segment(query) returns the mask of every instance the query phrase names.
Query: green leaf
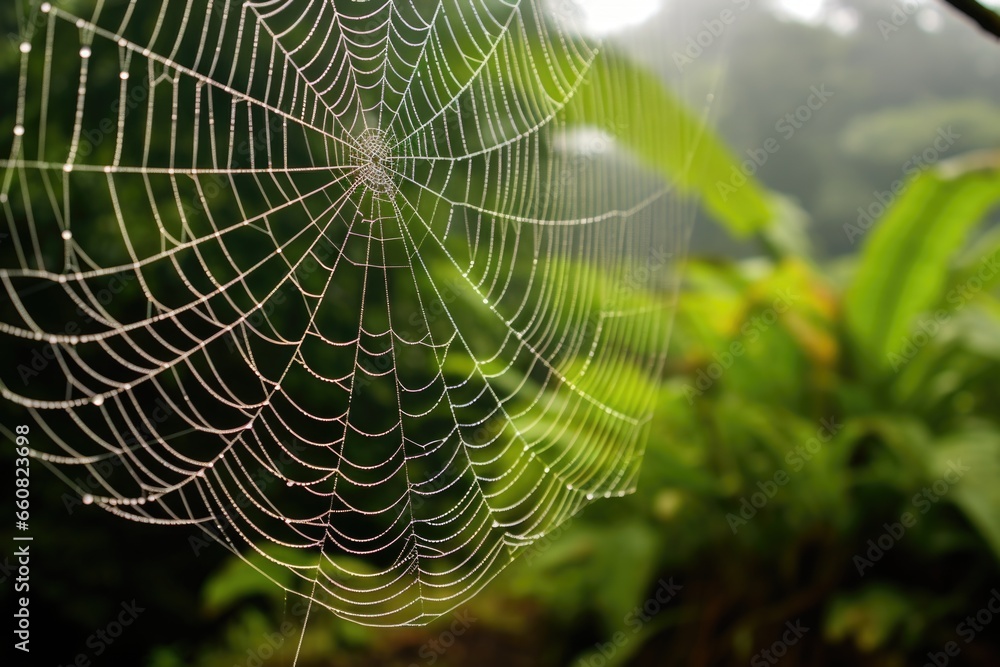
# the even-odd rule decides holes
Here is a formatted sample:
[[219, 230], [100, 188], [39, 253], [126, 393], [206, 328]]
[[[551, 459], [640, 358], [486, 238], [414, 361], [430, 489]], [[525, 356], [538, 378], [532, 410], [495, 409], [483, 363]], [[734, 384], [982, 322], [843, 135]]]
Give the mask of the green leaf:
[[942, 475], [950, 469], [959, 471], [962, 476], [949, 493], [949, 497], [965, 514], [972, 524], [976, 526], [997, 557], [1000, 558], [1000, 485], [996, 484], [1000, 476], [1000, 431], [985, 428], [949, 438], [935, 449], [934, 464], [937, 471]]
[[525, 47], [534, 61], [549, 65], [535, 72], [536, 76], [514, 84], [526, 87], [519, 91], [526, 99], [559, 98], [563, 89], [558, 82], [577, 80], [582, 67], [587, 69], [558, 115], [567, 125], [597, 128], [609, 134], [638, 161], [684, 193], [698, 196], [707, 211], [733, 233], [742, 236], [764, 229], [772, 220], [771, 202], [768, 195], [753, 177], [745, 177], [736, 158], [714, 134], [703, 119], [690, 112], [667, 87], [659, 76], [621, 54], [603, 48], [589, 63], [582, 63], [564, 51], [547, 48], [544, 44], [527, 36]]
[[655, 571], [657, 547], [656, 532], [652, 526], [637, 520], [624, 520], [608, 525], [591, 525], [580, 518], [565, 522], [557, 537], [537, 543], [527, 550], [519, 568], [515, 572], [511, 590], [539, 600], [565, 617], [573, 617], [585, 609], [595, 612], [602, 619], [606, 636], [627, 628], [630, 612], [643, 601], [646, 590]]
[[[209, 613], [216, 614], [250, 596], [261, 595], [280, 601], [284, 599], [286, 589], [294, 589], [324, 557], [317, 558], [312, 552], [270, 543], [262, 543], [240, 557], [234, 556], [207, 582], [203, 591], [204, 606]], [[350, 571], [363, 573], [372, 571], [371, 566], [359, 560], [346, 557], [328, 559]], [[297, 574], [292, 568], [302, 571]]]
[[753, 178], [744, 178], [737, 160], [701, 119], [689, 112], [655, 74], [619, 55], [603, 50], [592, 63], [586, 79], [563, 110], [568, 123], [598, 127], [613, 136], [646, 166], [686, 192], [697, 194], [708, 212], [735, 234], [744, 235], [764, 228], [772, 218], [771, 206], [765, 193]]
[[228, 560], [218, 573], [207, 582], [203, 592], [204, 604], [209, 613], [216, 613], [244, 598], [254, 595], [263, 595], [280, 599], [284, 594], [284, 590], [275, 585], [290, 587], [294, 584], [295, 575], [287, 568], [279, 565], [275, 560], [291, 564], [308, 565], [308, 555], [302, 551], [271, 544], [259, 545], [260, 552], [254, 551], [245, 554], [244, 558], [234, 557]]
[[810, 223], [810, 215], [791, 197], [775, 192], [769, 195], [771, 203], [772, 219], [767, 227], [761, 231], [761, 239], [773, 257], [797, 257], [801, 259], [811, 258], [813, 252], [808, 233], [808, 227]]
[[919, 635], [925, 623], [922, 612], [913, 613], [916, 606], [909, 594], [892, 586], [876, 584], [851, 593], [847, 593], [837, 597], [830, 604], [824, 624], [824, 633], [828, 639], [837, 642], [850, 638], [861, 652], [870, 653], [888, 645], [895, 636], [902, 636], [906, 644], [912, 643]]
[[878, 373], [890, 367], [890, 356], [899, 353], [916, 317], [932, 308], [939, 302], [948, 277], [952, 259], [965, 243], [971, 231], [1000, 199], [1000, 152], [949, 161], [916, 177], [873, 230], [861, 256], [857, 272], [845, 298], [847, 326], [867, 365]]

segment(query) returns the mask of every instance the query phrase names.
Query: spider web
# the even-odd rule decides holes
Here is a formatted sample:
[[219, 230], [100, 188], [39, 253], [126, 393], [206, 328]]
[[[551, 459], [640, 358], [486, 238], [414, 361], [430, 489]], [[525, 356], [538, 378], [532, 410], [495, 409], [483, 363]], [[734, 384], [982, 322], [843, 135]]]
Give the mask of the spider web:
[[[622, 123], [630, 82], [596, 42], [552, 17], [552, 6], [537, 1], [343, 2], [329, 0], [64, 2], [18, 4], [23, 31], [16, 62], [16, 110], [1, 129], [0, 204], [9, 241], [2, 246], [0, 333], [11, 354], [0, 373], [3, 397], [30, 410], [54, 447], [33, 452], [68, 480], [85, 469], [99, 488], [78, 488], [84, 502], [136, 521], [200, 526], [236, 551], [264, 561], [277, 584], [354, 622], [376, 625], [424, 624], [469, 598], [524, 549], [595, 499], [628, 494], [634, 485], [665, 353], [676, 277], [670, 254], [683, 252], [689, 210], [599, 128], [577, 121], [585, 92], [606, 117]], [[650, 118], [650, 133], [672, 131]]]

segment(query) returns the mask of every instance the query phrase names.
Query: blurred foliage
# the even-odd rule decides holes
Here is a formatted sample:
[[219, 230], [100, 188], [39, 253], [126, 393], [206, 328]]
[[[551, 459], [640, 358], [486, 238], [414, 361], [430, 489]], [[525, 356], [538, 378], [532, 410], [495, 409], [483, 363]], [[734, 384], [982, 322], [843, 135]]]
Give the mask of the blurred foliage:
[[[184, 534], [127, 525], [80, 512], [77, 533], [38, 544], [59, 565], [58, 545], [71, 542], [79, 574], [56, 574], [42, 586], [39, 603], [57, 609], [63, 626], [88, 629], [111, 613], [107, 604], [94, 609], [80, 601], [143, 589], [151, 609], [144, 640], [160, 643], [146, 661], [153, 667], [288, 664], [298, 654], [300, 665], [688, 665], [745, 664], [781, 637], [787, 624], [801, 619], [809, 632], [788, 650], [786, 665], [907, 665], [957, 639], [956, 624], [980, 608], [997, 582], [1000, 544], [1000, 304], [997, 297], [999, 235], [985, 224], [1000, 199], [1000, 154], [981, 153], [941, 163], [909, 180], [885, 213], [858, 237], [861, 254], [830, 265], [813, 256], [804, 238], [807, 218], [795, 201], [772, 195], [751, 179], [735, 196], [722, 201], [713, 186], [736, 162], [647, 72], [632, 72], [645, 97], [644, 118], [669, 118], [707, 149], [698, 168], [620, 129], [642, 127], [631, 117], [604, 128], [651, 167], [701, 194], [708, 210], [734, 237], [755, 231], [770, 256], [740, 261], [695, 257], [686, 264], [667, 366], [637, 494], [600, 502], [540, 541], [465, 608], [425, 628], [364, 629], [307, 607], [215, 545], [198, 560], [177, 553]], [[851, 151], [878, 135], [886, 153], [912, 145], [917, 111], [906, 124], [862, 114], [843, 136]], [[879, 184], [846, 168], [814, 186], [836, 190], [836, 197], [804, 189], [797, 194], [812, 210], [852, 189], [844, 184], [856, 177], [866, 195]], [[784, 148], [786, 185], [812, 177], [804, 155], [819, 155], [820, 137]], [[1000, 664], [1000, 642], [985, 635], [962, 649], [966, 665]], [[150, 545], [135, 571], [112, 567], [121, 539]], [[882, 74], [847, 65], [832, 82], [839, 94], [859, 78], [870, 87], [885, 85]], [[941, 122], [964, 113], [985, 131], [986, 102], [940, 112]], [[572, 122], [601, 125], [584, 97], [566, 113]], [[801, 81], [771, 77], [789, 100], [802, 94]], [[259, 553], [249, 559], [272, 577], [288, 576]], [[937, 493], [951, 465], [959, 461], [970, 469]], [[897, 540], [892, 531], [908, 512], [915, 520]], [[735, 73], [736, 85], [759, 86], [760, 79]], [[793, 44], [762, 57], [786, 60]], [[803, 44], [816, 31], [790, 26]], [[54, 499], [66, 490], [58, 479], [48, 485]], [[673, 583], [682, 587], [667, 602], [660, 596]], [[738, 124], [760, 121], [741, 111]]]
[[1000, 115], [1000, 106], [982, 98], [962, 99], [934, 100], [912, 105], [885, 108], [866, 114], [858, 114], [843, 130], [840, 137], [840, 145], [846, 155], [874, 163], [897, 167], [915, 154], [921, 153], [928, 145], [928, 131], [949, 126], [960, 129], [961, 138], [970, 145], [1000, 145], [1000, 124], [996, 123]]
[[[632, 497], [599, 503], [539, 542], [462, 612], [476, 620], [463, 636], [451, 637], [457, 615], [420, 630], [360, 630], [347, 640], [348, 624], [317, 615], [306, 627], [302, 664], [655, 665], [744, 664], [781, 637], [786, 623], [802, 620], [807, 640], [788, 647], [788, 664], [904, 665], [957, 639], [956, 624], [980, 608], [996, 578], [1000, 546], [1000, 413], [1000, 337], [1000, 306], [994, 286], [1000, 278], [1000, 238], [976, 229], [1000, 200], [1000, 153], [980, 153], [947, 161], [915, 177], [866, 236], [862, 253], [833, 271], [804, 255], [781, 251], [772, 259], [688, 262], [673, 335], [670, 368], [662, 389], [638, 492]], [[207, 667], [237, 662], [259, 636], [253, 620], [268, 609], [275, 625], [290, 617], [285, 600], [240, 607], [245, 584], [235, 560], [209, 581], [207, 605], [221, 595], [231, 603], [234, 631], [191, 664]], [[983, 636], [963, 652], [964, 664], [991, 665], [1000, 657], [996, 640]], [[650, 604], [670, 581], [681, 586], [675, 600]], [[772, 227], [798, 224], [792, 216], [774, 215]], [[157, 667], [176, 664], [161, 655]]]
[[[717, 184], [729, 181], [733, 161], [729, 151], [720, 140], [669, 91], [655, 74], [610, 51], [603, 51], [589, 71], [588, 84], [570, 99], [565, 111], [567, 123], [597, 127], [606, 131], [653, 172], [688, 191], [696, 192], [707, 210], [736, 234], [742, 236], [765, 227], [771, 215], [770, 206], [762, 189], [752, 180], [726, 194]], [[545, 56], [539, 52], [535, 57], [539, 60]]]
[[[857, 248], [842, 230], [845, 220], [857, 219], [856, 208], [903, 177], [904, 162], [932, 145], [939, 128], [951, 125], [960, 138], [946, 151], [948, 156], [997, 145], [1000, 65], [995, 40], [984, 36], [970, 22], [940, 1], [907, 4], [906, 21], [896, 30], [886, 32], [880, 27], [905, 5], [895, 0], [824, 0], [826, 16], [841, 29], [779, 18], [770, 8], [771, 3], [749, 3], [745, 11], [738, 11], [724, 38], [683, 70], [686, 98], [695, 109], [703, 105], [706, 93], [715, 93], [718, 132], [741, 158], [774, 137], [781, 147], [756, 174], [764, 185], [794, 198], [813, 218], [808, 231], [819, 256], [826, 258], [853, 253]], [[662, 25], [653, 25], [630, 40], [631, 52], [640, 54], [651, 45], [672, 38], [679, 45], [726, 9], [743, 6], [730, 0], [703, 0], [697, 3], [669, 3], [671, 32], [664, 35]], [[758, 250], [748, 244], [734, 242], [708, 219], [693, 230], [694, 252], [749, 256]], [[824, 85], [835, 95], [790, 137], [777, 131], [776, 123], [805, 102], [811, 86]], [[676, 76], [678, 68], [670, 58], [649, 65], [665, 76]]]

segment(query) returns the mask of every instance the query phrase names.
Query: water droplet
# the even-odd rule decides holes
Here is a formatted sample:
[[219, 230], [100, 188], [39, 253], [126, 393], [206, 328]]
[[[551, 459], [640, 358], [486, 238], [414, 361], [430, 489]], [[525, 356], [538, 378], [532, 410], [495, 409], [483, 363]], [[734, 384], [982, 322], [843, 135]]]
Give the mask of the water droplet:
[[62, 239], [67, 241], [71, 239], [72, 237], [72, 232], [69, 230], [62, 230], [61, 235]]
[[104, 401], [105, 400], [103, 396], [99, 395], [92, 397], [92, 402], [94, 406], [99, 406], [103, 405]]
[[13, 129], [13, 132], [15, 136], [23, 136], [25, 133], [25, 128], [21, 125], [15, 125]]
[[86, 59], [90, 57], [92, 52], [89, 46], [85, 46], [80, 49], [79, 53], [81, 58]]
[[89, 505], [93, 503], [94, 499], [92, 495], [90, 494], [86, 494], [82, 497], [82, 501], [85, 505]]
[[44, 2], [40, 7], [40, 11], [43, 13], [49, 13], [51, 10], [51, 4], [47, 2]]
[[123, 72], [120, 72], [119, 76], [121, 80], [128, 80], [130, 75], [129, 76], [129, 72], [125, 71], [121, 71]]
[[31, 44], [27, 42], [22, 42], [19, 47], [20, 52], [26, 54], [30, 52], [31, 50]]

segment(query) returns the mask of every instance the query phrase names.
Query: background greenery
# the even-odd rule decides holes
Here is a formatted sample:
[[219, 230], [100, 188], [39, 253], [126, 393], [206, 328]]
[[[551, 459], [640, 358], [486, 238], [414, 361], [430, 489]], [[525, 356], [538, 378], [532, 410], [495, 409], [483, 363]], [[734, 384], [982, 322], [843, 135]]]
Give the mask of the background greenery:
[[[465, 608], [427, 628], [365, 629], [320, 613], [312, 615], [301, 647], [300, 665], [752, 665], [796, 620], [809, 629], [781, 660], [784, 664], [917, 666], [955, 640], [962, 651], [950, 664], [1000, 664], [1000, 617], [966, 644], [958, 624], [984, 607], [1000, 580], [1000, 300], [1000, 233], [992, 226], [1000, 199], [999, 49], [963, 24], [947, 20], [937, 33], [910, 26], [885, 41], [874, 25], [890, 4], [862, 6], [858, 30], [849, 34], [781, 20], [764, 9], [751, 11], [724, 50], [703, 58], [691, 72], [690, 103], [725, 68], [719, 107], [718, 131], [737, 157], [773, 136], [776, 118], [799, 105], [810, 86], [826, 82], [837, 96], [757, 174], [769, 201], [767, 219], [749, 217], [744, 200], [706, 206], [712, 220], [699, 221], [677, 311], [669, 362], [638, 491], [628, 498], [601, 502], [536, 547]], [[115, 616], [122, 600], [138, 600], [143, 614], [94, 664], [248, 666], [277, 645], [269, 665], [290, 664], [299, 633], [280, 631], [301, 618], [294, 605], [218, 547], [188, 532], [134, 524], [67, 502], [66, 485], [50, 475], [35, 476], [35, 572], [40, 664], [64, 664], [87, 645], [88, 636]], [[844, 230], [861, 206], [902, 176], [900, 164], [951, 123], [962, 135], [945, 160], [905, 180], [905, 189], [884, 215], [852, 244]], [[694, 188], [711, 200], [713, 185], [730, 165], [711, 162]], [[681, 587], [652, 614], [635, 613], [664, 589], [663, 581]], [[942, 483], [950, 461], [970, 467], [956, 483]], [[915, 519], [898, 538], [884, 539], [907, 512]], [[724, 3], [699, 4], [710, 18]], [[4, 424], [18, 417], [4, 405]]]

